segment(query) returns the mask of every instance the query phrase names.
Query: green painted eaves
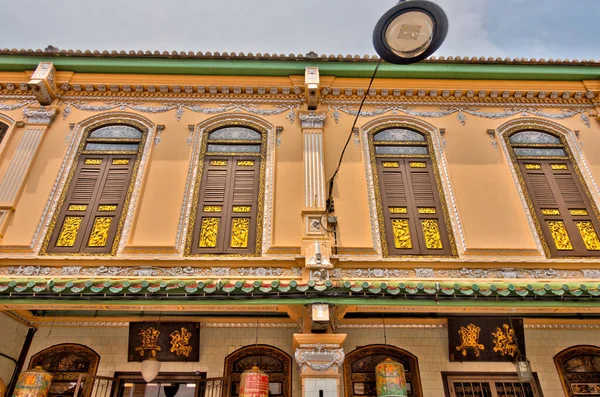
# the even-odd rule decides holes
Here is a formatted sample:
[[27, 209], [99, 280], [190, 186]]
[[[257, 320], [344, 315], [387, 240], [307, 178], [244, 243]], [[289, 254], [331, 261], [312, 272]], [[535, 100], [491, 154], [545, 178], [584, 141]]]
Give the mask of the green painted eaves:
[[[162, 74], [181, 75], [269, 76], [303, 75], [307, 66], [318, 66], [322, 76], [352, 77], [370, 77], [375, 67], [375, 62], [338, 61], [276, 60], [195, 59], [143, 58], [130, 58], [46, 56], [0, 55], [0, 71], [8, 71], [17, 72], [35, 69], [39, 62], [53, 62], [59, 71], [70, 71], [84, 73]], [[468, 64], [433, 62], [425, 62], [412, 65], [401, 66], [386, 64], [381, 65], [377, 74], [378, 78], [456, 79], [577, 81], [600, 79], [600, 66], [485, 64]]]

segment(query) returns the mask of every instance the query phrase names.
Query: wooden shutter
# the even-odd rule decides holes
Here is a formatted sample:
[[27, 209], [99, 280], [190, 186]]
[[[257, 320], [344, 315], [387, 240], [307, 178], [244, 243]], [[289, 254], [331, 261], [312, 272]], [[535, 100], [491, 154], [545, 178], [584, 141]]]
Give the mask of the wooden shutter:
[[199, 254], [223, 253], [232, 254], [250, 254], [255, 252], [256, 238], [256, 223], [260, 161], [259, 157], [233, 156], [207, 156], [205, 160], [197, 217], [195, 223], [193, 245], [191, 252]]
[[551, 256], [600, 256], [600, 240], [597, 233], [599, 229], [598, 221], [588, 199], [583, 186], [579, 181], [569, 160], [519, 160], [519, 166], [524, 178], [527, 189], [546, 241]]
[[431, 255], [450, 255], [451, 251], [446, 229], [446, 225], [441, 207], [437, 186], [430, 159], [386, 158], [379, 158], [377, 162], [380, 180], [380, 187], [383, 213], [389, 254], [394, 255], [426, 254]]
[[79, 163], [73, 177], [47, 249], [48, 252], [59, 253], [110, 253], [130, 183], [132, 170], [136, 159], [136, 155], [120, 155], [91, 154], [80, 156]]

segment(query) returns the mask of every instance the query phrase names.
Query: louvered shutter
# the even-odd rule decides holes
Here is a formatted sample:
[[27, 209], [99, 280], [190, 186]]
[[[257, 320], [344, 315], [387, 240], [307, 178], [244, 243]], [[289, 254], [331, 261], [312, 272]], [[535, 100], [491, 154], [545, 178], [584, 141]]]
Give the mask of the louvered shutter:
[[48, 252], [80, 253], [105, 253], [110, 252], [127, 192], [136, 155], [111, 155], [91, 154], [81, 156], [72, 180], [47, 249]]
[[451, 255], [451, 250], [446, 231], [446, 226], [430, 159], [388, 158], [379, 158], [377, 162], [379, 172], [382, 207], [387, 239], [388, 253], [394, 255], [422, 254], [433, 255]]
[[520, 160], [519, 164], [530, 197], [532, 201], [551, 256], [600, 256], [600, 240], [597, 235], [599, 228], [598, 221], [590, 204], [583, 186], [578, 180], [570, 162], [558, 160]]
[[246, 254], [255, 252], [256, 234], [256, 222], [260, 161], [258, 157], [230, 156], [223, 157], [213, 156], [206, 156], [200, 192], [199, 205], [194, 230], [192, 253], [231, 253]]
[[412, 206], [407, 195], [407, 175], [403, 159], [380, 159], [377, 160], [379, 173], [382, 209], [385, 222], [386, 238], [389, 254], [396, 255], [402, 255], [417, 254], [420, 252], [418, 239], [415, 227]]
[[432, 163], [430, 159], [404, 159], [404, 163], [409, 182], [408, 190], [410, 195], [414, 217], [415, 230], [418, 230], [417, 234], [421, 253], [429, 255], [450, 255], [451, 252], [446, 230], [446, 224], [444, 218], [443, 210], [440, 204], [440, 200], [437, 185], [432, 167]]

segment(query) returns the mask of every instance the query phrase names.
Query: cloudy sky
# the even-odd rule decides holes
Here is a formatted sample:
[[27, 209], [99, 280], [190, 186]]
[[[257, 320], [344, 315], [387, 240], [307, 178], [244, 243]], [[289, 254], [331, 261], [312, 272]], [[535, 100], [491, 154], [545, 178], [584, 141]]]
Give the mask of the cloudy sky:
[[[312, 51], [329, 54], [374, 54], [371, 42], [372, 29], [381, 15], [398, 0], [56, 0], [0, 0], [0, 48], [43, 48], [50, 44], [60, 48], [75, 49], [213, 51], [298, 54]], [[450, 23], [448, 39], [436, 55], [486, 56], [539, 58], [600, 59], [600, 46], [598, 20], [600, 13], [600, 0], [434, 0], [446, 10]]]

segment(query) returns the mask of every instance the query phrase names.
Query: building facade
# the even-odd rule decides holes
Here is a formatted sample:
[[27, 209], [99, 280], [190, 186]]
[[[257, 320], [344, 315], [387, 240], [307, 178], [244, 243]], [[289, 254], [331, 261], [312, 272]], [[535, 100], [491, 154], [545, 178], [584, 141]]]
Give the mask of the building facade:
[[[299, 55], [63, 51], [50, 48], [46, 51], [0, 50], [0, 310], [0, 376], [11, 390], [18, 372], [39, 364], [54, 374], [52, 396], [72, 396], [80, 373], [115, 384], [116, 395], [194, 396], [205, 392], [194, 383], [198, 377], [227, 379], [227, 394], [236, 396], [241, 371], [256, 362], [270, 375], [271, 396], [374, 396], [374, 366], [388, 355], [404, 364], [410, 396], [600, 396], [600, 266], [600, 189], [599, 64], [595, 62], [442, 58], [407, 66], [382, 65], [369, 88], [377, 60], [368, 57]], [[156, 340], [162, 364], [158, 379], [147, 384], [140, 380], [141, 362], [152, 349], [143, 342], [150, 323], [165, 339]], [[520, 382], [514, 362], [530, 360], [533, 380]], [[79, 395], [90, 395], [91, 389], [82, 386]]]

